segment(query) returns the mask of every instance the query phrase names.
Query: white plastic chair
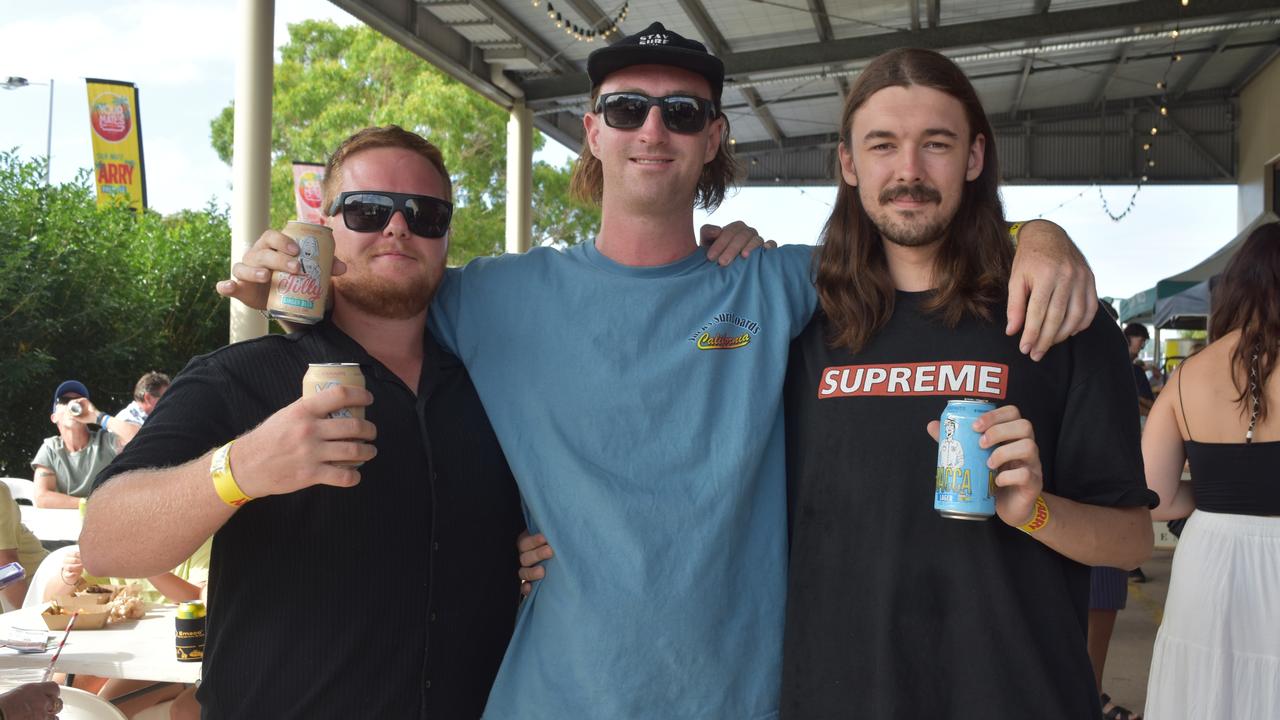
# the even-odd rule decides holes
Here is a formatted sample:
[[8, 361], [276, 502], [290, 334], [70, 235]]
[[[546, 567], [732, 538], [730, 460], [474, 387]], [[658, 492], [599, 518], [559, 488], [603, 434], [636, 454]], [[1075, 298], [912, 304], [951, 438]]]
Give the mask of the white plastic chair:
[[6, 477], [0, 477], [0, 481], [7, 486], [12, 497], [15, 501], [20, 500], [25, 500], [33, 504], [35, 496], [34, 482], [30, 479]]
[[27, 592], [24, 598], [23, 607], [35, 607], [42, 603], [41, 597], [44, 589], [48, 582], [60, 574], [64, 556], [73, 551], [78, 551], [78, 545], [70, 545], [56, 549], [47, 555], [29, 579]]
[[60, 687], [60, 696], [63, 702], [63, 709], [56, 715], [61, 720], [127, 720], [127, 716], [108, 701], [98, 696], [77, 688], [65, 687]]

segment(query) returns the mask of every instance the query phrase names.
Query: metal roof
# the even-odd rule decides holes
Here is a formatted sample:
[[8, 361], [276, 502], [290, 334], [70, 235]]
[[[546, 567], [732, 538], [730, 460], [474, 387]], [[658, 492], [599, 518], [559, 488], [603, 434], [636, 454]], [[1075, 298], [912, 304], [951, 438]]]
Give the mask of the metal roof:
[[[579, 148], [589, 83], [584, 71], [587, 54], [619, 35], [598, 36], [616, 23], [624, 35], [657, 20], [678, 33], [701, 40], [726, 63], [724, 102], [736, 148], [748, 167], [747, 184], [832, 184], [838, 115], [849, 83], [873, 56], [897, 46], [929, 47], [946, 53], [969, 74], [995, 126], [1005, 181], [1014, 184], [1136, 182], [1145, 175], [1151, 183], [1234, 183], [1236, 174], [1236, 100], [1243, 85], [1280, 51], [1280, 4], [1271, 0], [1151, 0], [619, 0], [606, 4], [583, 0], [331, 0], [360, 19], [506, 108], [522, 95], [540, 130], [570, 147]], [[1159, 128], [1150, 159], [1140, 148], [1153, 125]], [[574, 31], [597, 37], [577, 40]]]

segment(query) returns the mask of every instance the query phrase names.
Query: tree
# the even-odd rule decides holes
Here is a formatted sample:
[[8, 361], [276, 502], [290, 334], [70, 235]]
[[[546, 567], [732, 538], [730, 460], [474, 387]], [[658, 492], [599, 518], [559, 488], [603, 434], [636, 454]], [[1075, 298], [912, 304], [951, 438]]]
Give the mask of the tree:
[[[506, 112], [389, 39], [365, 26], [341, 27], [329, 21], [306, 21], [289, 26], [290, 40], [283, 48], [274, 75], [271, 226], [279, 228], [294, 215], [291, 162], [295, 160], [323, 162], [343, 139], [365, 126], [396, 124], [423, 135], [441, 149], [454, 184], [455, 213], [448, 261], [457, 265], [475, 256], [501, 253], [504, 245]], [[599, 209], [573, 201], [566, 192], [569, 170], [537, 162], [534, 169], [534, 239], [537, 244], [574, 243], [593, 237], [599, 223]], [[229, 164], [232, 156], [233, 106], [229, 106], [211, 123], [214, 150]], [[540, 133], [535, 133], [535, 149], [545, 141]]]
[[226, 273], [230, 232], [226, 210], [215, 207], [164, 217], [153, 211], [136, 213], [124, 206], [97, 208], [89, 170], [83, 170], [74, 182], [47, 186], [44, 182], [44, 160], [24, 162], [11, 152], [0, 154], [0, 389], [0, 418], [0, 475], [30, 477], [30, 462], [43, 438], [57, 432], [48, 420], [53, 391], [59, 382], [73, 377], [86, 383], [98, 408], [113, 414], [130, 401], [134, 383], [147, 370], [176, 374], [192, 356], [209, 352], [223, 344], [228, 336], [225, 304], [211, 286]]

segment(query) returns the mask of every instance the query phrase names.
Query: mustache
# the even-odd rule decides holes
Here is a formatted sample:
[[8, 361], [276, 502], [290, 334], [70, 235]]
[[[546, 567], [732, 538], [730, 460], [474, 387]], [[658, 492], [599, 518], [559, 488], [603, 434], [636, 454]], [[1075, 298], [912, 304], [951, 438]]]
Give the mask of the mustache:
[[918, 202], [928, 202], [941, 203], [941, 197], [940, 192], [933, 188], [922, 183], [911, 183], [898, 185], [884, 189], [879, 196], [880, 203], [885, 204], [901, 198], [906, 198]]

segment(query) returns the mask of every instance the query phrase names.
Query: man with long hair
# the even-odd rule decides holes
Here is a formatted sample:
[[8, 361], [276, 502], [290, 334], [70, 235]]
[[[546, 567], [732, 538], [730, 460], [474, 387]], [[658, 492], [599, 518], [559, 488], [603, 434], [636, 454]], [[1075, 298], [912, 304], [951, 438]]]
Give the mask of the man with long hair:
[[[1143, 485], [1132, 382], [1118, 330], [1105, 314], [1036, 363], [1022, 354], [1001, 323], [1012, 255], [997, 186], [999, 176], [993, 132], [971, 84], [955, 64], [931, 50], [899, 49], [878, 57], [858, 77], [843, 109], [838, 152], [842, 182], [815, 261], [821, 309], [794, 344], [787, 380], [788, 479], [792, 503], [792, 541], [784, 657], [782, 718], [997, 718], [1098, 718], [1099, 699], [1084, 646], [1090, 564], [1134, 567], [1151, 552], [1150, 494]], [[937, 419], [948, 399], [983, 398], [1001, 406], [956, 432], [976, 431], [992, 454], [997, 517], [981, 523], [941, 517], [933, 508], [935, 472]]]
[[[656, 24], [591, 54], [586, 67], [593, 86], [573, 188], [602, 206], [601, 230], [593, 243], [479, 260], [446, 276], [431, 311], [432, 332], [468, 366], [518, 480], [533, 532], [541, 531], [556, 549], [550, 567], [528, 596], [487, 706], [486, 719], [769, 719], [777, 712], [786, 574], [786, 516], [781, 394], [788, 347], [816, 308], [809, 247], [790, 245], [718, 268], [699, 247], [692, 222], [694, 205], [715, 208], [733, 179], [735, 163], [726, 143], [729, 120], [722, 106], [724, 65], [700, 44]], [[1057, 283], [1080, 266], [1057, 256], [1068, 244], [1049, 226], [1049, 237], [1023, 243], [1028, 268], [1010, 287], [1020, 303], [1034, 286], [1027, 326], [1040, 328], [1044, 345], [1079, 328], [1085, 307], [1069, 310], [1067, 298], [1092, 284], [1087, 279]], [[259, 267], [285, 268], [282, 236], [268, 233], [246, 258]], [[239, 280], [254, 280], [248, 266], [234, 270]]]

